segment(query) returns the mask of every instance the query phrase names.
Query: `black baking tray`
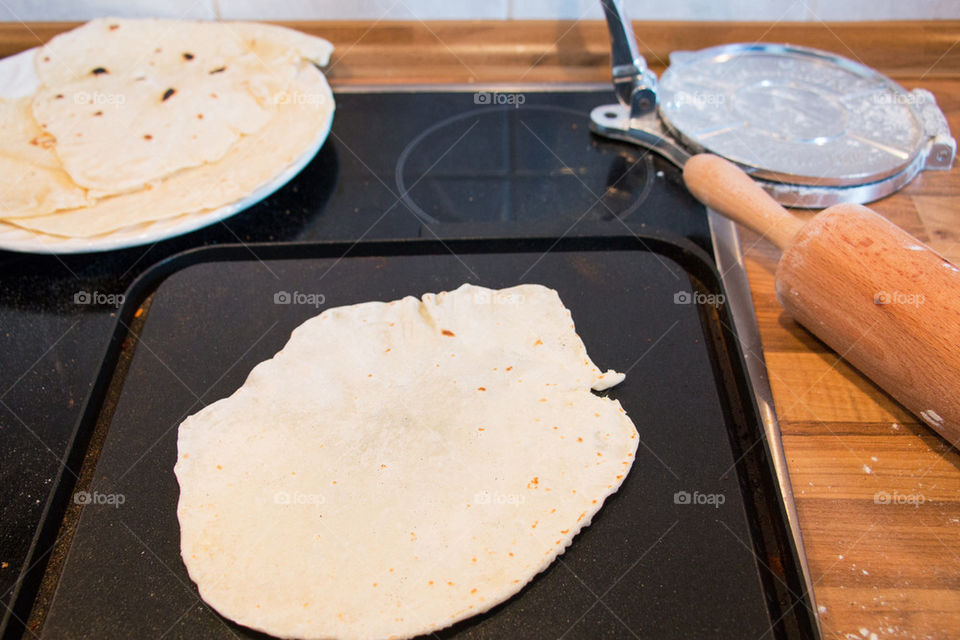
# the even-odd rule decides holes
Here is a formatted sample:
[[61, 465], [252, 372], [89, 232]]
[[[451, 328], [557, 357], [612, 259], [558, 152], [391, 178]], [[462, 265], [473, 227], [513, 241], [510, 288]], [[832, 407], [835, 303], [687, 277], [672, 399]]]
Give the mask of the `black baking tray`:
[[[254, 366], [283, 347], [292, 329], [324, 308], [452, 289], [465, 282], [498, 288], [531, 281], [557, 288], [597, 366], [628, 372], [625, 382], [606, 393], [620, 401], [639, 429], [641, 444], [630, 476], [565, 554], [517, 595], [489, 612], [437, 633], [440, 638], [818, 638], [774, 472], [762, 434], [718, 274], [704, 252], [685, 239], [650, 235], [616, 238], [549, 238], [218, 246], [186, 252], [160, 263], [133, 284], [119, 313], [115, 334], [79, 429], [87, 458], [80, 482], [59, 491], [71, 504], [58, 528], [58, 542], [33, 609], [31, 632], [43, 638], [265, 638], [218, 615], [202, 602], [181, 561], [176, 507], [179, 487], [173, 474], [178, 422], [205, 405], [233, 393]], [[123, 496], [101, 503], [80, 504], [88, 496]], [[322, 304], [276, 304], [290, 297]]]

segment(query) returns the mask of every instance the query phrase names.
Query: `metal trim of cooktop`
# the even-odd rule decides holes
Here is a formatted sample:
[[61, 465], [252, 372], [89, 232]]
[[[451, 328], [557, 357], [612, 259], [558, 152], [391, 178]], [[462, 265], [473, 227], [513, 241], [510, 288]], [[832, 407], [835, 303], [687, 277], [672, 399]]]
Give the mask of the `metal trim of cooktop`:
[[708, 207], [708, 220], [717, 267], [723, 286], [729, 297], [727, 301], [736, 327], [736, 333], [746, 365], [749, 384], [753, 391], [762, 423], [767, 444], [774, 467], [790, 530], [800, 562], [804, 583], [813, 611], [819, 634], [823, 637], [823, 630], [814, 592], [812, 579], [800, 529], [798, 516], [773, 398], [766, 367], [762, 344], [743, 256], [735, 223]]
[[350, 94], [365, 93], [422, 93], [435, 92], [439, 93], [500, 92], [517, 92], [542, 93], [567, 91], [572, 92], [613, 92], [612, 86], [608, 83], [593, 82], [589, 83], [558, 83], [458, 83], [447, 84], [439, 83], [391, 83], [383, 84], [369, 83], [338, 85], [331, 83], [331, 89], [336, 93]]

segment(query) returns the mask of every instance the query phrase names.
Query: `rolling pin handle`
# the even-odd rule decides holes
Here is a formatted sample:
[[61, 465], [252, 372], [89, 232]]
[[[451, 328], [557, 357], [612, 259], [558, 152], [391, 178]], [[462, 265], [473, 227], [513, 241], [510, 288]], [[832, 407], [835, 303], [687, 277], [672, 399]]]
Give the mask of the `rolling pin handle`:
[[783, 251], [788, 247], [804, 223], [790, 214], [735, 164], [712, 154], [698, 154], [689, 159], [684, 166], [683, 175], [687, 187], [698, 200], [708, 207], [766, 237]]

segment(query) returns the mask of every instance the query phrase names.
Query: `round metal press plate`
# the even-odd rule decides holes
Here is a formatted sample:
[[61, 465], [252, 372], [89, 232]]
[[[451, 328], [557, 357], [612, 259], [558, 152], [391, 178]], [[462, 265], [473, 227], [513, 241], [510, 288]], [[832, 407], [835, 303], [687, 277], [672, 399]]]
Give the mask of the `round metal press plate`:
[[755, 177], [798, 184], [847, 186], [879, 181], [904, 169], [920, 153], [926, 140], [923, 126], [912, 105], [913, 97], [890, 79], [862, 65], [826, 52], [794, 46], [762, 44], [714, 47], [693, 53], [681, 52], [672, 56], [671, 65], [661, 77], [658, 95], [661, 118], [674, 135], [693, 150], [714, 152], [753, 170]]

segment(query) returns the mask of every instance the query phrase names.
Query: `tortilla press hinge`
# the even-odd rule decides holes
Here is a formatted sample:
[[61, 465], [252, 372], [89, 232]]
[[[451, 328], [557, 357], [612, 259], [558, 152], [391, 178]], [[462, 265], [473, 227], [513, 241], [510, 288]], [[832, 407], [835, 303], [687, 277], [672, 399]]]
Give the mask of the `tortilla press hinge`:
[[956, 142], [932, 93], [921, 88], [908, 92], [888, 78], [870, 68], [828, 52], [796, 46], [758, 43], [725, 45], [698, 51], [676, 51], [670, 55], [670, 66], [659, 81], [640, 54], [621, 0], [601, 0], [610, 33], [613, 83], [619, 104], [599, 106], [591, 111], [591, 130], [602, 136], [642, 146], [661, 155], [681, 168], [692, 154], [706, 152], [722, 155], [742, 168], [779, 202], [790, 207], [821, 208], [842, 202], [863, 203], [879, 199], [904, 187], [922, 170], [950, 170], [956, 155]]
[[957, 142], [950, 134], [949, 126], [944, 114], [937, 104], [934, 95], [928, 90], [918, 88], [911, 90], [910, 95], [916, 99], [915, 105], [918, 111], [926, 133], [930, 139], [930, 144], [924, 168], [928, 170], [951, 170], [956, 154]]

